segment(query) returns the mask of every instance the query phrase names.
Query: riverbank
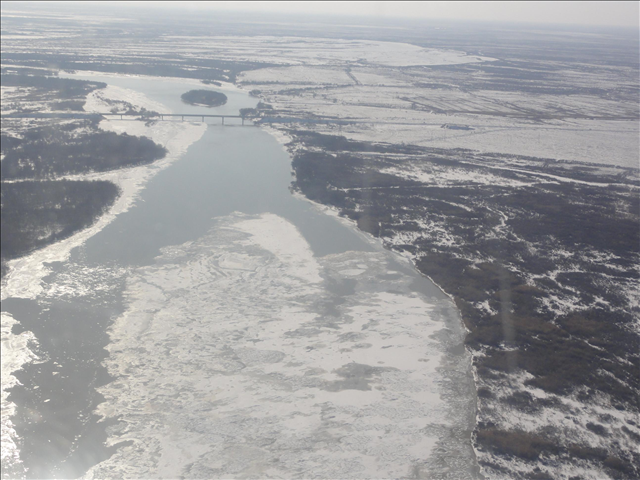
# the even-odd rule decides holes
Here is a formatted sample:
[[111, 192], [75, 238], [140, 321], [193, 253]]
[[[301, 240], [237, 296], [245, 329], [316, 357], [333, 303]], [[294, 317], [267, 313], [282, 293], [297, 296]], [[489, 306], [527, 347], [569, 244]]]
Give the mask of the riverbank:
[[[10, 298], [34, 299], [43, 291], [42, 280], [52, 271], [48, 265], [54, 262], [62, 262], [69, 258], [70, 252], [101, 231], [119, 215], [129, 210], [136, 201], [141, 191], [150, 179], [176, 161], [185, 153], [189, 146], [201, 138], [207, 127], [203, 124], [160, 122], [146, 124], [140, 121], [103, 120], [99, 125], [101, 130], [147, 137], [166, 148], [168, 152], [164, 158], [151, 164], [107, 172], [63, 176], [68, 180], [104, 180], [112, 182], [120, 188], [121, 194], [105, 214], [100, 217], [89, 227], [80, 231], [65, 239], [42, 248], [28, 255], [7, 262], [8, 270], [2, 281], [1, 301]], [[38, 340], [30, 331], [24, 331], [16, 335], [11, 331], [18, 322], [8, 312], [2, 312], [2, 462], [16, 467], [19, 473], [19, 456], [15, 442], [15, 433], [11, 419], [16, 405], [8, 401], [8, 392], [18, 382], [13, 373], [21, 369], [28, 363], [39, 360], [33, 349], [37, 349]], [[90, 93], [84, 110], [90, 112], [107, 110], [115, 102], [126, 102], [138, 108], [162, 108], [161, 104], [152, 101], [138, 92], [109, 85], [105, 90]]]
[[[201, 138], [207, 128], [205, 124], [182, 122], [154, 122], [146, 124], [142, 121], [118, 120], [102, 120], [98, 126], [101, 130], [146, 137], [166, 148], [168, 152], [164, 158], [152, 164], [106, 172], [72, 175], [68, 175], [60, 178], [71, 180], [104, 180], [114, 182], [123, 192], [109, 210], [90, 227], [81, 231], [66, 239], [43, 248], [29, 255], [8, 262], [8, 273], [3, 283], [2, 300], [10, 297], [23, 298], [34, 298], [42, 290], [39, 281], [50, 271], [44, 264], [65, 261], [72, 249], [82, 244], [114, 220], [116, 216], [128, 210], [134, 202], [148, 180], [180, 158], [185, 153], [189, 146]], [[89, 112], [105, 111], [111, 104], [106, 100], [127, 102], [139, 108], [164, 108], [161, 104], [150, 100], [140, 93], [118, 87], [107, 87], [106, 91], [95, 92], [89, 96], [84, 109]]]

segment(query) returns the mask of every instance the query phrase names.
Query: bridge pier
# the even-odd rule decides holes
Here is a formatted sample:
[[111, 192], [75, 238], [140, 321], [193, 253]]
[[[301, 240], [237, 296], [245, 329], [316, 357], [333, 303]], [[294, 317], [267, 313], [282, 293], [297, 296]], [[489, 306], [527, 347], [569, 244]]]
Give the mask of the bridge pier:
[[224, 121], [225, 117], [224, 116], [220, 117], [222, 118], [222, 125], [224, 125]]

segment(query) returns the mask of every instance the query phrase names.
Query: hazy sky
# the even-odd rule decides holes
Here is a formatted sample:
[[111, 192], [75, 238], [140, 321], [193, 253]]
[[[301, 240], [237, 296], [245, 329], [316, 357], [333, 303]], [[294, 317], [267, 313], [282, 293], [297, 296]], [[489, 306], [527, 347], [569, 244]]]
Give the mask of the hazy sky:
[[[90, 8], [94, 6], [116, 14], [130, 8], [160, 11], [177, 10], [185, 13], [203, 11], [229, 11], [259, 13], [275, 13], [364, 16], [404, 17], [412, 19], [437, 19], [471, 21], [521, 22], [543, 24], [618, 26], [640, 28], [640, 1], [566, 1], [544, 2], [504, 1], [473, 2], [461, 1], [394, 1], [368, 1], [230, 1], [173, 1], [151, 2], [144, 1], [78, 2], [43, 2], [51, 6], [57, 4], [68, 5], [73, 4], [72, 8], [77, 9], [79, 5]], [[28, 5], [32, 7], [42, 2], [24, 2], [2, 1], [2, 8], [21, 5]]]
[[[639, 27], [640, 19], [640, 1], [580, 2], [522, 2], [518, 1], [504, 2], [385, 2], [350, 2], [346, 1], [332, 2], [261, 2], [243, 1], [241, 2], [179, 2], [179, 8], [191, 10], [208, 9], [217, 9], [258, 12], [322, 14], [365, 15], [436, 19], [548, 23], [560, 23], [578, 25], [603, 25]], [[155, 7], [161, 5], [168, 7], [170, 2], [154, 2]]]

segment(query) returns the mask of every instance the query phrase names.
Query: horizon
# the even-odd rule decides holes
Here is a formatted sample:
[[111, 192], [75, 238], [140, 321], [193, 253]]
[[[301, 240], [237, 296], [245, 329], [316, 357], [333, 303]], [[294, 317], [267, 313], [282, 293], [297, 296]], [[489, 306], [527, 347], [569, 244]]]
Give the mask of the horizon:
[[129, 2], [42, 2], [2, 1], [2, 10], [9, 10], [26, 7], [30, 10], [41, 6], [44, 11], [71, 8], [79, 14], [79, 6], [83, 14], [91, 11], [122, 15], [151, 10], [159, 15], [179, 12], [183, 14], [259, 15], [294, 17], [309, 20], [329, 19], [358, 20], [365, 22], [374, 22], [378, 20], [394, 21], [496, 24], [505, 24], [554, 27], [585, 28], [616, 28], [640, 30], [640, 2], [420, 2], [366, 2], [367, 8], [363, 14], [363, 2], [164, 2], [154, 3], [153, 8], [146, 2], [135, 1]]

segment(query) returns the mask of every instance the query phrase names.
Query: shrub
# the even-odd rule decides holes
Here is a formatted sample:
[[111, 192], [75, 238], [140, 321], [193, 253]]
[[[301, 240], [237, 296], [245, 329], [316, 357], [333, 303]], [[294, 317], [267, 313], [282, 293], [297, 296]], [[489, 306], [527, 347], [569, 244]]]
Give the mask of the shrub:
[[553, 442], [534, 434], [520, 431], [507, 431], [495, 429], [489, 429], [485, 430], [478, 430], [477, 434], [477, 438], [480, 443], [490, 448], [494, 453], [504, 455], [510, 455], [529, 460], [536, 460], [543, 452], [554, 453], [559, 453], [559, 447]]
[[606, 467], [610, 468], [626, 473], [634, 473], [634, 467], [629, 463], [617, 457], [609, 456], [603, 462]]
[[227, 97], [222, 93], [209, 90], [192, 90], [181, 95], [182, 102], [194, 105], [205, 105], [209, 107], [214, 107], [224, 105], [227, 101]]
[[593, 423], [589, 421], [586, 425], [586, 428], [596, 434], [602, 436], [608, 436], [608, 432], [606, 428], [602, 425]]

